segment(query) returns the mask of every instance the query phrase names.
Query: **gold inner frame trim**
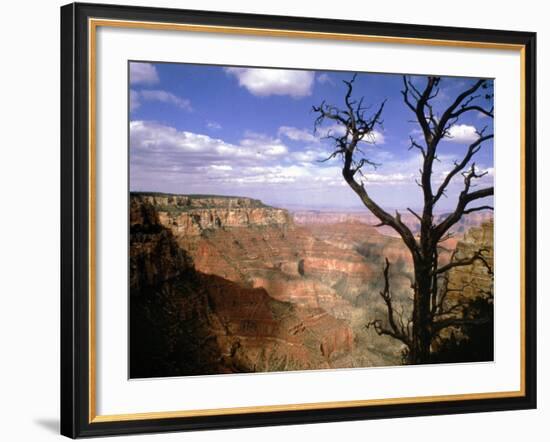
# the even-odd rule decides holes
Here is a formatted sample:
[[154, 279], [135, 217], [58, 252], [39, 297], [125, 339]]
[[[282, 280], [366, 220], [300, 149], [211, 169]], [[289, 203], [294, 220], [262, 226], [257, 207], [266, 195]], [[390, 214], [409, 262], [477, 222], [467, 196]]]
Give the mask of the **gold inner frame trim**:
[[[525, 133], [526, 126], [525, 115], [526, 104], [525, 46], [518, 44], [504, 44], [500, 43], [367, 35], [256, 28], [116, 20], [90, 18], [88, 22], [89, 50], [88, 60], [89, 66], [89, 122], [89, 258], [89, 406], [88, 419], [91, 423], [224, 415], [234, 415], [250, 413], [267, 413], [272, 412], [373, 406], [468, 400], [476, 400], [519, 397], [525, 396], [525, 342], [526, 334], [525, 315], [526, 311], [525, 300]], [[97, 27], [107, 27], [226, 34], [249, 36], [284, 37], [360, 42], [488, 49], [518, 51], [520, 56], [520, 170], [520, 206], [521, 210], [520, 243], [520, 387], [518, 391], [491, 392], [360, 400], [222, 408], [101, 415], [96, 415], [96, 232], [96, 43]]]

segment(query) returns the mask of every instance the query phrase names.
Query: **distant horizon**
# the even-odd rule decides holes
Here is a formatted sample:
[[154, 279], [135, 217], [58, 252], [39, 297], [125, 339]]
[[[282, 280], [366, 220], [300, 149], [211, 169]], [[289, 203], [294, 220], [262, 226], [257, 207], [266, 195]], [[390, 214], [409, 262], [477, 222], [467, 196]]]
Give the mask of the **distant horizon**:
[[[135, 190], [131, 189], [128, 193], [132, 194], [163, 195], [172, 196], [197, 197], [240, 198], [257, 200], [266, 205], [278, 209], [284, 209], [293, 212], [303, 211], [335, 213], [349, 213], [358, 214], [365, 213], [374, 216], [366, 206], [337, 207], [335, 206], [308, 206], [290, 203], [284, 204], [272, 204], [261, 199], [243, 195], [215, 194], [189, 193], [180, 193], [145, 190]], [[403, 215], [407, 215], [406, 209], [398, 207], [386, 207], [387, 211], [403, 210]], [[451, 212], [449, 210], [436, 210], [435, 215]], [[409, 207], [414, 210], [420, 210], [420, 207]], [[488, 209], [482, 212], [491, 211]]]

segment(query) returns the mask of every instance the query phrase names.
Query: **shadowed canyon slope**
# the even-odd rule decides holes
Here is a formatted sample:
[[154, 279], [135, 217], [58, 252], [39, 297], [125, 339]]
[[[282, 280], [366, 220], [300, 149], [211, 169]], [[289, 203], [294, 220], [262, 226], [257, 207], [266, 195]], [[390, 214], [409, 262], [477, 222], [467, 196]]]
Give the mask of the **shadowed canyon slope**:
[[[356, 219], [335, 219], [321, 223], [322, 215], [308, 221], [300, 214], [298, 224], [287, 210], [270, 207], [257, 200], [239, 197], [166, 195], [152, 194], [132, 194], [130, 210], [131, 245], [130, 250], [131, 304], [131, 376], [138, 377], [395, 365], [401, 363], [401, 345], [390, 338], [379, 336], [364, 326], [376, 316], [384, 315], [384, 307], [378, 295], [381, 285], [380, 277], [384, 256], [389, 258], [396, 270], [393, 282], [396, 297], [406, 301], [409, 297], [411, 264], [410, 258], [400, 239], [382, 234], [376, 229]], [[447, 242], [441, 252], [443, 261], [450, 259], [456, 245], [456, 238]]]

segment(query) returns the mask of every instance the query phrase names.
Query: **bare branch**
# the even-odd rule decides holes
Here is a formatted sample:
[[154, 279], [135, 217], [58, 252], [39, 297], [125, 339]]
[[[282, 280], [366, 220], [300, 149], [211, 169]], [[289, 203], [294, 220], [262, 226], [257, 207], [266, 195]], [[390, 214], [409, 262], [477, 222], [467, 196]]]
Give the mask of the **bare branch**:
[[469, 171], [463, 173], [464, 179], [464, 188], [459, 197], [455, 210], [450, 214], [435, 228], [436, 238], [439, 239], [457, 222], [458, 222], [464, 213], [468, 204], [479, 199], [494, 195], [494, 187], [483, 188], [473, 192], [469, 192], [472, 185], [472, 180], [480, 178], [486, 175], [488, 171], [481, 173], [477, 173], [476, 170], [475, 163], [473, 163]]
[[441, 128], [446, 127], [449, 120], [454, 118], [458, 118], [459, 115], [465, 112], [463, 109], [457, 111], [458, 107], [462, 104], [464, 104], [464, 100], [473, 95], [481, 87], [486, 83], [486, 80], [480, 79], [472, 85], [467, 89], [458, 95], [455, 100], [446, 110], [442, 115], [440, 121]]
[[492, 270], [488, 263], [484, 254], [488, 252], [489, 250], [485, 248], [481, 248], [468, 258], [452, 261], [436, 270], [436, 274], [441, 274], [447, 272], [453, 268], [471, 265], [478, 260], [484, 263], [489, 272], [492, 273]]
[[421, 222], [422, 222], [422, 217], [413, 210], [411, 208], [407, 208], [407, 210]]
[[473, 143], [469, 146], [466, 153], [463, 158], [460, 162], [455, 162], [455, 166], [446, 176], [444, 180], [440, 186], [433, 199], [433, 205], [441, 198], [452, 179], [455, 176], [465, 168], [472, 158], [480, 149], [483, 142], [493, 138], [493, 134], [489, 135], [481, 136]]
[[336, 150], [333, 152], [326, 158], [319, 160], [316, 161], [320, 162], [326, 162], [332, 159], [338, 155], [339, 154], [343, 154], [344, 152], [344, 150], [340, 149], [341, 150]]
[[411, 144], [410, 143], [409, 150], [410, 150], [413, 148], [419, 149], [421, 153], [424, 158], [426, 157], [426, 151], [424, 147], [416, 142], [413, 138], [414, 137], [410, 136], [410, 140]]
[[370, 165], [371, 166], [375, 169], [381, 165], [365, 158], [361, 158], [359, 162], [356, 164], [357, 165], [349, 170], [353, 177], [357, 172], [361, 172], [362, 167], [366, 164]]
[[384, 287], [380, 294], [386, 305], [387, 311], [387, 319], [390, 328], [384, 327], [379, 319], [371, 321], [366, 325], [367, 329], [373, 326], [378, 335], [387, 335], [399, 340], [408, 346], [410, 345], [410, 339], [408, 329], [408, 324], [406, 327], [403, 321], [403, 310], [396, 320], [396, 315], [392, 300], [392, 295], [390, 290], [389, 275], [390, 264], [389, 260], [385, 257], [385, 264], [383, 272], [384, 278]]
[[494, 118], [494, 108], [492, 107], [489, 109], [485, 109], [480, 106], [474, 105], [472, 106], [468, 106], [461, 109], [459, 113], [457, 113], [453, 114], [454, 117], [458, 116], [463, 113], [470, 111], [477, 111], [484, 115], [489, 117]]
[[414, 112], [420, 125], [427, 143], [430, 143], [434, 135], [430, 127], [430, 123], [435, 121], [431, 106], [428, 105], [428, 117], [426, 117], [426, 107], [434, 89], [440, 82], [440, 77], [428, 77], [426, 86], [422, 92], [419, 91], [411, 81], [410, 77], [403, 76], [403, 82], [404, 88], [402, 92], [405, 104]]
[[442, 243], [448, 240], [449, 239], [453, 238], [455, 235], [455, 233], [453, 232], [447, 232], [445, 235], [440, 238], [439, 237], [438, 243]]
[[450, 317], [452, 318], [441, 319], [443, 320], [434, 321], [433, 326], [434, 331], [438, 332], [448, 327], [454, 326], [457, 327], [471, 325], [479, 325], [488, 323], [491, 320], [488, 318], [456, 318]]
[[485, 210], [489, 210], [493, 211], [495, 209], [491, 206], [485, 205], [484, 206], [474, 207], [463, 211], [463, 214], [468, 214], [473, 212]]

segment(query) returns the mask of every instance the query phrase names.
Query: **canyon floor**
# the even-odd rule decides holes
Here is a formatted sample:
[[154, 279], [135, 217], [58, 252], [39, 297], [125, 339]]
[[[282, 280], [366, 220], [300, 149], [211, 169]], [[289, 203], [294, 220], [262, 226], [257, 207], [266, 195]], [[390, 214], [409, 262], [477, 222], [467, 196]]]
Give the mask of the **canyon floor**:
[[[385, 318], [386, 311], [380, 295], [384, 258], [392, 263], [391, 283], [394, 299], [406, 316], [410, 312], [412, 268], [409, 254], [400, 239], [383, 230], [372, 227], [373, 220], [364, 214], [310, 211], [291, 213], [286, 210], [267, 206], [260, 201], [248, 198], [199, 195], [192, 196], [140, 193], [130, 195], [130, 355], [131, 377], [173, 376], [247, 372], [343, 368], [397, 365], [402, 363], [402, 346], [397, 340], [377, 334], [365, 325], [375, 318]], [[464, 219], [457, 230], [457, 235], [442, 244], [440, 259], [448, 262], [454, 252], [492, 243], [492, 214], [482, 214]], [[479, 268], [473, 266], [452, 277], [456, 281], [477, 279], [486, 285], [493, 285]]]

